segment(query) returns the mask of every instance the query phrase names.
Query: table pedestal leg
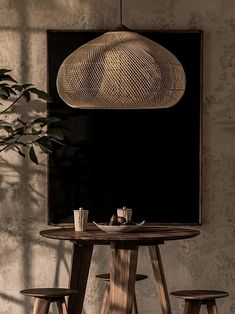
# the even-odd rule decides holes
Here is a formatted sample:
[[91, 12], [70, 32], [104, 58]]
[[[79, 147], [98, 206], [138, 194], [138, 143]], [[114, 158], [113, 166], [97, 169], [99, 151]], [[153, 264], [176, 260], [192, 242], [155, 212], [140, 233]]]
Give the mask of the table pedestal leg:
[[109, 314], [109, 310], [110, 298], [110, 287], [109, 282], [106, 287], [104, 295], [102, 304], [101, 309], [101, 310], [100, 314]]
[[129, 242], [127, 243], [119, 241], [111, 242], [111, 249], [110, 272], [110, 307], [109, 314], [131, 314], [134, 295], [134, 291], [136, 275], [136, 271], [138, 254], [138, 244]]
[[149, 251], [152, 264], [157, 290], [159, 296], [162, 312], [164, 314], [172, 314], [170, 302], [164, 272], [160, 251], [159, 247], [156, 245], [152, 245], [154, 246], [149, 246]]
[[93, 249], [93, 245], [83, 245], [74, 243], [73, 254], [71, 268], [71, 272], [70, 283], [69, 285], [70, 289], [74, 289], [78, 290], [78, 294], [76, 294], [69, 296], [68, 306], [68, 310], [69, 314], [81, 314], [82, 312], [83, 305], [85, 294], [90, 265]]

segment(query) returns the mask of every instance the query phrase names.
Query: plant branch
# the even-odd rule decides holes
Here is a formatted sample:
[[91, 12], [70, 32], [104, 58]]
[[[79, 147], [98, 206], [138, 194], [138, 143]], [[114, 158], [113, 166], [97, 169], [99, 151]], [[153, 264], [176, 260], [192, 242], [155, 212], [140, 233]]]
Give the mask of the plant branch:
[[7, 111], [12, 107], [13, 107], [16, 102], [20, 100], [19, 99], [23, 97], [23, 95], [22, 93], [19, 97], [14, 100], [12, 104], [11, 104], [6, 108], [2, 111], [0, 113], [1, 114], [5, 113]]
[[12, 145], [13, 145], [24, 135], [21, 135], [17, 137], [14, 141], [9, 143], [4, 147], [1, 149], [0, 148], [0, 152], [4, 151], [4, 150]]
[[20, 145], [28, 147], [28, 145], [30, 145], [36, 143], [38, 138], [37, 139], [29, 142], [24, 143], [26, 142], [18, 141], [18, 140], [13, 143], [17, 144], [21, 144]]

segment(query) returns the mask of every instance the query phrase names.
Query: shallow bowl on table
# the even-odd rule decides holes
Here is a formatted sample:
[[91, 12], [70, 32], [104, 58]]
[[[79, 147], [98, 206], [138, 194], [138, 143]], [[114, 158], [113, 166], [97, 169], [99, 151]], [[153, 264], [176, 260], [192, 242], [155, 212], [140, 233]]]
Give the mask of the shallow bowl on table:
[[123, 233], [135, 231], [142, 227], [145, 222], [146, 221], [142, 221], [141, 223], [130, 225], [108, 225], [100, 223], [100, 224], [93, 222], [99, 229], [105, 232], [110, 233]]

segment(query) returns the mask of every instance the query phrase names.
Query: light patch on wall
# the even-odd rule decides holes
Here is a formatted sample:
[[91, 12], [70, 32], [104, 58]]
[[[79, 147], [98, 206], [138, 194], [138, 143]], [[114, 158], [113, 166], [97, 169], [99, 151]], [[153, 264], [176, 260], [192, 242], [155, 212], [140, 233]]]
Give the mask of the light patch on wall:
[[13, 151], [10, 151], [6, 152], [1, 152], [0, 161], [1, 172], [0, 177], [0, 188], [3, 189], [8, 188], [13, 184], [19, 183], [20, 181], [20, 174], [18, 170], [17, 169], [21, 167], [22, 161], [22, 157], [20, 157], [18, 153]]
[[[0, 48], [1, 46], [0, 55], [0, 61], [1, 67], [12, 69], [15, 68], [19, 70], [18, 66], [21, 62], [21, 51], [20, 46], [21, 48], [20, 37], [18, 31], [6, 30], [1, 30], [1, 26], [0, 29]], [[16, 78], [20, 80], [20, 76], [19, 71], [18, 73], [14, 73]], [[11, 48], [14, 47], [14, 49]]]

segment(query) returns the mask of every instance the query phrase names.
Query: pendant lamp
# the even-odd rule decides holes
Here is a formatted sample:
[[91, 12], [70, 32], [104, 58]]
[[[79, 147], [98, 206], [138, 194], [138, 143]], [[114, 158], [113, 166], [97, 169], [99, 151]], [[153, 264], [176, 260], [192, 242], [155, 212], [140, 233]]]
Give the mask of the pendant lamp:
[[151, 40], [137, 33], [130, 31], [122, 25], [81, 46], [68, 56], [60, 66], [57, 77], [57, 91], [65, 103], [74, 108], [95, 109], [149, 109], [170, 107], [176, 104], [184, 94], [186, 81], [184, 70], [180, 62], [172, 53], [162, 46]]

